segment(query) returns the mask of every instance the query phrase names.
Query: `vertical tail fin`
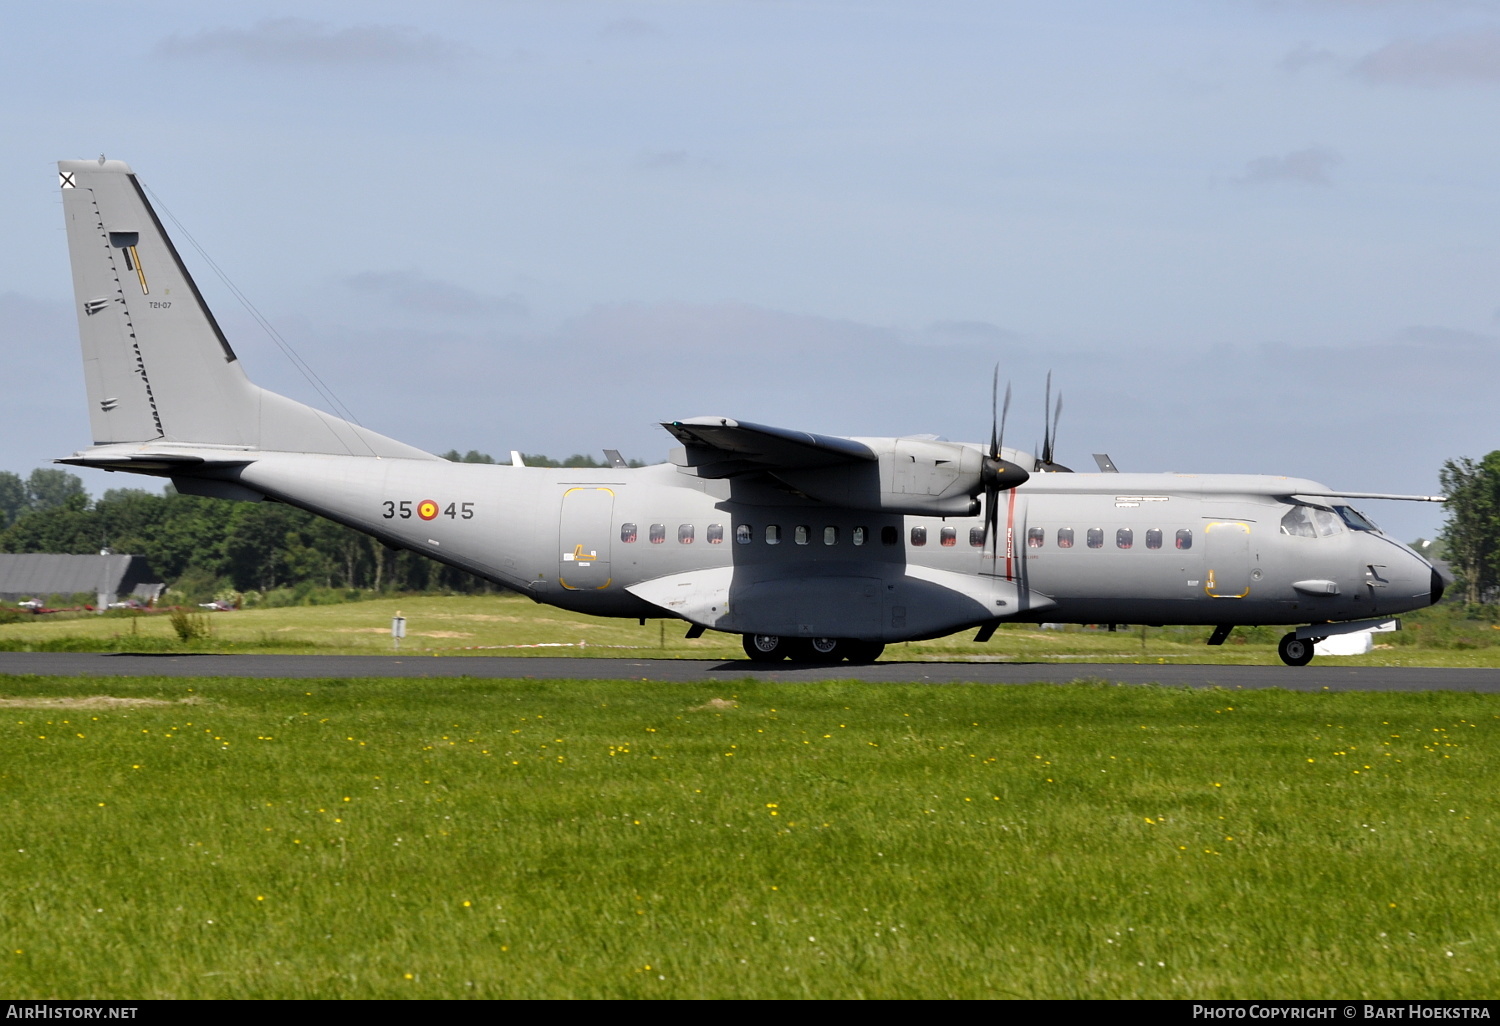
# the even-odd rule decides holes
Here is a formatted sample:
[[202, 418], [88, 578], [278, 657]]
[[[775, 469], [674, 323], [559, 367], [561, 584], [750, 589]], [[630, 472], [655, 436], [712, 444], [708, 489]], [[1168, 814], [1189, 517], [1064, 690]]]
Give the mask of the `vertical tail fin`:
[[428, 454], [251, 384], [128, 164], [101, 159], [97, 161], [61, 161], [58, 165], [73, 275], [93, 439], [98, 444], [162, 441], [266, 450], [433, 459]]

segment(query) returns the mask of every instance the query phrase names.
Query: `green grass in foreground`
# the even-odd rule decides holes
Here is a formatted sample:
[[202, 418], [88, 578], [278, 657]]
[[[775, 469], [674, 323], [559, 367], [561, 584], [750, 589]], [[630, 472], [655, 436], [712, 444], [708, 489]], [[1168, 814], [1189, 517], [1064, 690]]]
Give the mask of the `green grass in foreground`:
[[[0, 977], [13, 997], [1312, 997], [1486, 998], [1500, 985], [1500, 893], [1493, 884], [1500, 771], [1500, 698], [1486, 695], [1232, 692], [1086, 684], [1012, 687], [825, 684], [351, 680], [303, 681], [9, 678], [0, 683], [0, 875]], [[57, 705], [58, 698], [93, 695], [138, 700]]]
[[[538, 605], [518, 595], [484, 596], [405, 596], [334, 605], [267, 608], [203, 614], [212, 634], [207, 639], [185, 643], [177, 638], [167, 615], [38, 617], [0, 626], [0, 651], [246, 652], [344, 654], [392, 654], [389, 623], [398, 610], [407, 618], [408, 636], [400, 651], [407, 656], [509, 655], [742, 659], [739, 636], [711, 632], [698, 639], [685, 639], [682, 621], [650, 621], [643, 627], [634, 620], [592, 617]], [[986, 644], [973, 643], [971, 630], [936, 640], [888, 645], [885, 660], [965, 659], [1007, 661], [1126, 663], [1280, 664], [1275, 645], [1284, 628], [1239, 628], [1224, 647], [1206, 647], [1208, 627], [1127, 628], [1115, 633], [1071, 627], [1064, 630], [1040, 630], [1036, 625], [1007, 624]], [[1318, 664], [1481, 667], [1500, 667], [1500, 623], [1466, 617], [1463, 607], [1444, 606], [1404, 616], [1407, 631], [1375, 636], [1380, 647], [1369, 655], [1342, 658], [1318, 657]]]

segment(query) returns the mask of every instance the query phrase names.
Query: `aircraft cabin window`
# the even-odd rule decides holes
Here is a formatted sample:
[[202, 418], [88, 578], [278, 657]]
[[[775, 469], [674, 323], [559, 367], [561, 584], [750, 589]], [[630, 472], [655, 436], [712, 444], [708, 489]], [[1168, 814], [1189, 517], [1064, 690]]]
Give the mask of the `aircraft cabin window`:
[[823, 533], [823, 544], [830, 546], [838, 544], [838, 536], [839, 530], [837, 526], [825, 526]]
[[1163, 540], [1163, 532], [1159, 529], [1148, 529], [1146, 533], [1145, 544], [1147, 549], [1161, 549]]
[[1181, 529], [1176, 532], [1175, 539], [1176, 548], [1180, 550], [1187, 550], [1192, 548], [1193, 539], [1191, 530]]
[[861, 546], [865, 543], [867, 528], [861, 526], [857, 526], [852, 529], [851, 538], [852, 545]]
[[769, 545], [776, 545], [780, 543], [781, 539], [781, 529], [779, 525], [768, 525], [765, 529], [765, 542]]
[[666, 529], [664, 524], [657, 523], [651, 525], [649, 531], [649, 540], [651, 544], [660, 544], [664, 543], [666, 535]]
[[695, 534], [694, 526], [690, 524], [683, 524], [679, 526], [678, 537], [679, 543], [684, 545], [693, 543]]
[[1074, 530], [1071, 528], [1059, 528], [1057, 532], [1057, 546], [1060, 548], [1069, 548], [1073, 547], [1074, 541]]
[[881, 528], [881, 541], [883, 545], [894, 545], [898, 544], [899, 534], [897, 527], [888, 525]]
[[1102, 529], [1096, 528], [1087, 529], [1086, 543], [1089, 548], [1101, 548], [1104, 543], [1104, 534]]
[[1027, 544], [1029, 548], [1040, 548], [1044, 546], [1045, 540], [1045, 532], [1043, 528], [1028, 528], [1027, 537]]
[[633, 523], [624, 523], [621, 528], [620, 535], [621, 541], [627, 543], [634, 543], [638, 536], [637, 525]]
[[956, 529], [952, 527], [943, 527], [940, 532], [940, 544], [945, 547], [954, 547], [956, 544]]
[[810, 528], [806, 525], [797, 525], [794, 530], [794, 540], [797, 545], [808, 545], [810, 538]]
[[736, 526], [735, 536], [737, 544], [748, 544], [752, 542], [753, 538], [753, 530], [751, 526], [747, 524], [741, 524]]
[[1341, 520], [1330, 511], [1320, 508], [1314, 508], [1313, 515], [1319, 537], [1327, 537], [1341, 533], [1343, 529]]
[[983, 548], [985, 541], [985, 527], [971, 527], [969, 534], [969, 543], [971, 547], [978, 548]]
[[706, 540], [708, 544], [721, 544], [723, 540], [723, 525], [719, 524], [710, 524], [707, 529]]
[[1127, 528], [1119, 528], [1116, 533], [1116, 544], [1119, 549], [1130, 549], [1133, 545], [1133, 529]]
[[913, 526], [910, 531], [910, 544], [913, 546], [925, 546], [927, 539], [927, 528], [924, 526]]

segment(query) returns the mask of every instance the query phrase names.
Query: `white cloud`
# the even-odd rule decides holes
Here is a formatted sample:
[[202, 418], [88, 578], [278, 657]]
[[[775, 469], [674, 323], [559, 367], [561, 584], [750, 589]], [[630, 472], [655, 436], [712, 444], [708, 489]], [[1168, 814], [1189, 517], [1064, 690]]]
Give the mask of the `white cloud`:
[[1500, 83], [1500, 27], [1488, 26], [1422, 39], [1406, 39], [1395, 41], [1361, 59], [1354, 68], [1357, 74], [1373, 82], [1432, 86], [1473, 83], [1489, 84]]
[[262, 20], [250, 28], [209, 28], [187, 35], [171, 35], [156, 45], [157, 55], [172, 58], [232, 56], [257, 64], [345, 66], [431, 65], [446, 63], [471, 52], [466, 47], [410, 26], [365, 24], [335, 29], [324, 23], [293, 17]]
[[935, 322], [928, 326], [924, 335], [915, 341], [928, 341], [940, 343], [1001, 346], [1021, 341], [1021, 335], [985, 321], [961, 320], [944, 320]]
[[414, 272], [371, 272], [352, 276], [343, 281], [347, 287], [362, 294], [381, 297], [393, 305], [422, 314], [468, 317], [502, 315], [519, 316], [527, 314], [526, 304], [517, 296], [493, 297], [451, 283], [428, 278]]
[[1317, 146], [1282, 155], [1257, 158], [1247, 162], [1244, 175], [1236, 180], [1242, 184], [1252, 185], [1287, 182], [1326, 186], [1332, 184], [1327, 173], [1330, 168], [1342, 162], [1342, 157], [1331, 151]]
[[681, 173], [691, 173], [715, 175], [723, 169], [719, 162], [684, 149], [669, 149], [667, 150], [645, 150], [638, 155], [634, 163], [637, 169], [650, 172]]
[[600, 37], [607, 39], [627, 39], [661, 35], [662, 31], [655, 23], [634, 17], [625, 17], [608, 22], [600, 31]]
[[1331, 50], [1303, 43], [1286, 54], [1278, 63], [1278, 67], [1286, 71], [1295, 73], [1314, 66], [1324, 66], [1336, 63], [1337, 57]]

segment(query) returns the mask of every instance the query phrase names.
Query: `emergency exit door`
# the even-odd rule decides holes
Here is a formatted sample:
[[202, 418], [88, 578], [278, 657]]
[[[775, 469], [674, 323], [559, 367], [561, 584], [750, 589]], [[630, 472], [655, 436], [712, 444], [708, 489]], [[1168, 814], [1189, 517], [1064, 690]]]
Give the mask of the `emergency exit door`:
[[610, 565], [614, 492], [605, 487], [574, 487], [565, 492], [561, 507], [559, 539], [560, 543], [559, 585], [570, 590], [601, 590], [608, 587], [612, 579]]
[[1252, 559], [1250, 549], [1250, 524], [1238, 521], [1209, 521], [1205, 527], [1205, 570], [1204, 591], [1211, 598], [1237, 599], [1247, 597], [1251, 588]]

